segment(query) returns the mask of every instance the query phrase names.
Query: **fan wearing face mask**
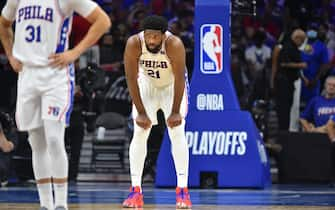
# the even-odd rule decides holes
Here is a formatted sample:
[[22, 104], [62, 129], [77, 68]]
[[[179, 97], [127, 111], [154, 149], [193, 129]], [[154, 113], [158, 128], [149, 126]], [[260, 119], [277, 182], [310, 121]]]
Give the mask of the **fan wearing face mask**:
[[302, 84], [301, 100], [307, 104], [311, 98], [315, 96], [320, 95], [320, 90], [321, 84], [320, 80], [322, 76], [324, 76], [325, 72], [327, 69], [327, 64], [329, 63], [329, 59], [328, 52], [326, 44], [326, 34], [328, 29], [327, 25], [323, 24], [311, 24], [307, 32], [307, 38], [308, 38], [307, 42], [304, 46], [302, 52], [302, 60], [308, 64], [306, 69], [303, 71], [304, 75], [304, 81]]

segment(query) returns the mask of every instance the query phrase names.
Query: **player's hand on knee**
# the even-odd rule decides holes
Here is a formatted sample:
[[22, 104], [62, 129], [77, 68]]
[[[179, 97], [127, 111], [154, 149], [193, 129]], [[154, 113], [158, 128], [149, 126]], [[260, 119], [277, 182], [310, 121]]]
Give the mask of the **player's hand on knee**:
[[19, 60], [12, 56], [9, 56], [8, 59], [10, 63], [10, 64], [14, 71], [18, 73], [18, 72], [22, 71], [22, 64]]
[[181, 117], [180, 113], [173, 113], [168, 117], [167, 121], [167, 125], [171, 128], [178, 126], [182, 123], [182, 115]]
[[63, 53], [59, 53], [51, 54], [49, 57], [50, 63], [48, 64], [54, 68], [59, 68], [61, 69], [65, 67], [76, 60], [79, 56], [74, 50], [69, 50]]
[[136, 117], [136, 121], [135, 119], [137, 125], [145, 129], [147, 129], [151, 127], [151, 121], [147, 115], [145, 114], [140, 114]]

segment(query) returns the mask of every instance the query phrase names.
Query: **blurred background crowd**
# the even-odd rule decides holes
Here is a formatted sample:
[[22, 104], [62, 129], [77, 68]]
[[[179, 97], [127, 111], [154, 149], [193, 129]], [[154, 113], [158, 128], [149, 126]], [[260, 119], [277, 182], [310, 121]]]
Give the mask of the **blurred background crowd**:
[[[322, 96], [322, 91], [327, 77], [335, 74], [335, 0], [256, 0], [256, 15], [243, 15], [233, 12], [231, 26], [231, 73], [242, 109], [249, 110], [253, 115], [257, 125], [262, 133], [270, 154], [275, 156], [281, 150], [276, 140], [279, 131], [304, 131], [303, 127], [300, 122], [301, 118], [299, 112], [303, 112], [314, 96]], [[103, 153], [111, 145], [105, 144], [98, 140], [103, 136], [113, 135], [126, 136], [129, 141], [132, 127], [130, 118], [131, 108], [131, 100], [128, 92], [123, 69], [123, 54], [126, 41], [130, 35], [139, 32], [141, 20], [151, 14], [164, 15], [169, 21], [169, 30], [182, 39], [186, 49], [188, 76], [192, 77], [194, 58], [194, 0], [95, 0], [109, 15], [113, 24], [112, 28], [76, 62], [76, 81], [75, 104], [71, 119], [70, 126], [67, 130], [66, 137], [70, 159], [70, 181], [78, 181], [78, 173], [92, 172], [96, 173], [104, 171], [97, 166], [91, 164], [111, 157], [98, 157], [99, 150]], [[7, 132], [18, 133], [7, 140], [13, 141], [14, 152], [8, 153], [0, 152], [0, 181], [4, 184], [13, 177], [17, 180], [27, 180], [32, 178], [29, 162], [30, 153], [28, 144], [25, 140], [26, 134], [17, 132], [10, 128]], [[16, 85], [17, 76], [11, 68], [4, 52], [0, 47], [0, 108], [2, 124], [10, 122], [15, 127], [13, 120], [15, 111]], [[293, 96], [297, 86], [278, 90], [277, 79], [284, 62], [302, 62], [297, 78], [292, 79], [292, 84], [299, 79], [301, 88], [297, 96]], [[154, 179], [155, 169], [154, 165], [164, 132], [164, 125], [161, 113], [157, 113], [163, 124], [154, 128], [149, 138], [149, 153], [144, 174], [148, 174]], [[75, 15], [73, 19], [71, 38], [70, 42], [72, 46], [77, 44], [87, 32], [89, 25], [82, 17]], [[294, 55], [284, 57], [283, 52], [290, 47], [291, 40], [296, 43], [291, 33], [296, 29], [301, 29], [305, 34], [305, 39], [299, 45], [299, 61], [293, 60]], [[130, 142], [123, 142], [119, 148], [116, 159], [121, 162], [119, 173], [128, 173], [127, 162], [127, 146]], [[281, 108], [288, 104], [298, 107], [298, 114], [286, 119], [292, 110]], [[277, 100], [281, 94], [290, 95], [296, 100], [288, 102]], [[116, 134], [112, 132], [108, 134], [107, 130], [114, 130], [125, 127], [126, 132]], [[234, 0], [235, 4], [249, 1]], [[119, 116], [105, 114], [111, 112], [117, 113]], [[90, 166], [85, 168], [85, 158], [89, 159], [86, 163]], [[1, 1], [0, 9], [4, 6], [5, 1]], [[7, 115], [13, 116], [9, 120]]]

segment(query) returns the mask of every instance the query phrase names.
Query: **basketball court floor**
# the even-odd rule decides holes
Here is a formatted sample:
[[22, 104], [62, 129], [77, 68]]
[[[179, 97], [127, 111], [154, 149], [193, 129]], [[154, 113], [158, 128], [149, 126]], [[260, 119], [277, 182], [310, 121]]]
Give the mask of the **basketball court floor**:
[[[274, 185], [266, 189], [190, 189], [193, 205], [193, 210], [291, 210], [335, 210], [335, 187], [328, 185]], [[70, 210], [113, 210], [122, 209], [121, 203], [128, 193], [128, 184], [100, 183], [88, 183], [84, 182], [69, 186], [69, 194]], [[14, 187], [0, 188], [0, 210], [38, 210], [38, 197], [35, 187], [32, 186], [28, 187]], [[155, 188], [151, 185], [145, 185], [143, 188], [145, 205], [143, 209], [148, 210], [168, 210], [175, 209], [175, 193], [173, 188]]]

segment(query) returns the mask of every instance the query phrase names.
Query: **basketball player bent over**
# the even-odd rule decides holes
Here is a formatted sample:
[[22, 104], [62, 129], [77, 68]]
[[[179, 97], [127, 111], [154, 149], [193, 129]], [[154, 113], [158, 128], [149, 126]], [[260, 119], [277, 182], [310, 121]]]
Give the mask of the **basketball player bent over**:
[[[18, 83], [16, 118], [18, 129], [29, 133], [29, 140], [32, 150], [32, 156], [33, 168], [40, 200], [41, 210], [67, 210], [67, 187], [68, 165], [67, 157], [64, 145], [64, 132], [66, 124], [69, 120], [73, 100], [74, 80], [74, 69], [72, 63], [88, 48], [98, 40], [111, 25], [109, 18], [97, 4], [90, 0], [8, 0], [2, 12], [0, 19], [0, 38], [13, 69], [19, 74]], [[74, 11], [86, 18], [92, 24], [89, 31], [82, 41], [71, 50], [67, 50], [72, 17]], [[13, 35], [12, 24], [15, 20], [15, 39]], [[54, 189], [54, 197], [53, 199], [52, 184]]]
[[129, 196], [123, 203], [123, 207], [136, 208], [141, 208], [143, 205], [143, 198], [141, 186], [141, 181], [144, 163], [147, 151], [147, 141], [152, 125], [157, 123], [156, 115], [158, 110], [162, 109], [167, 120], [168, 130], [172, 146], [172, 153], [175, 165], [177, 177], [176, 200], [176, 204], [177, 208], [191, 208], [191, 202], [187, 187], [188, 179], [188, 168], [189, 156], [187, 143], [185, 137], [185, 122], [184, 118], [187, 111], [186, 75], [185, 58], [185, 49], [180, 39], [167, 31], [167, 21], [163, 18], [159, 16], [149, 16], [143, 20], [143, 31], [130, 37], [127, 42], [125, 51], [124, 60], [127, 82], [128, 86], [134, 105], [133, 109], [134, 127], [134, 133], [129, 152], [131, 179], [132, 185]]

